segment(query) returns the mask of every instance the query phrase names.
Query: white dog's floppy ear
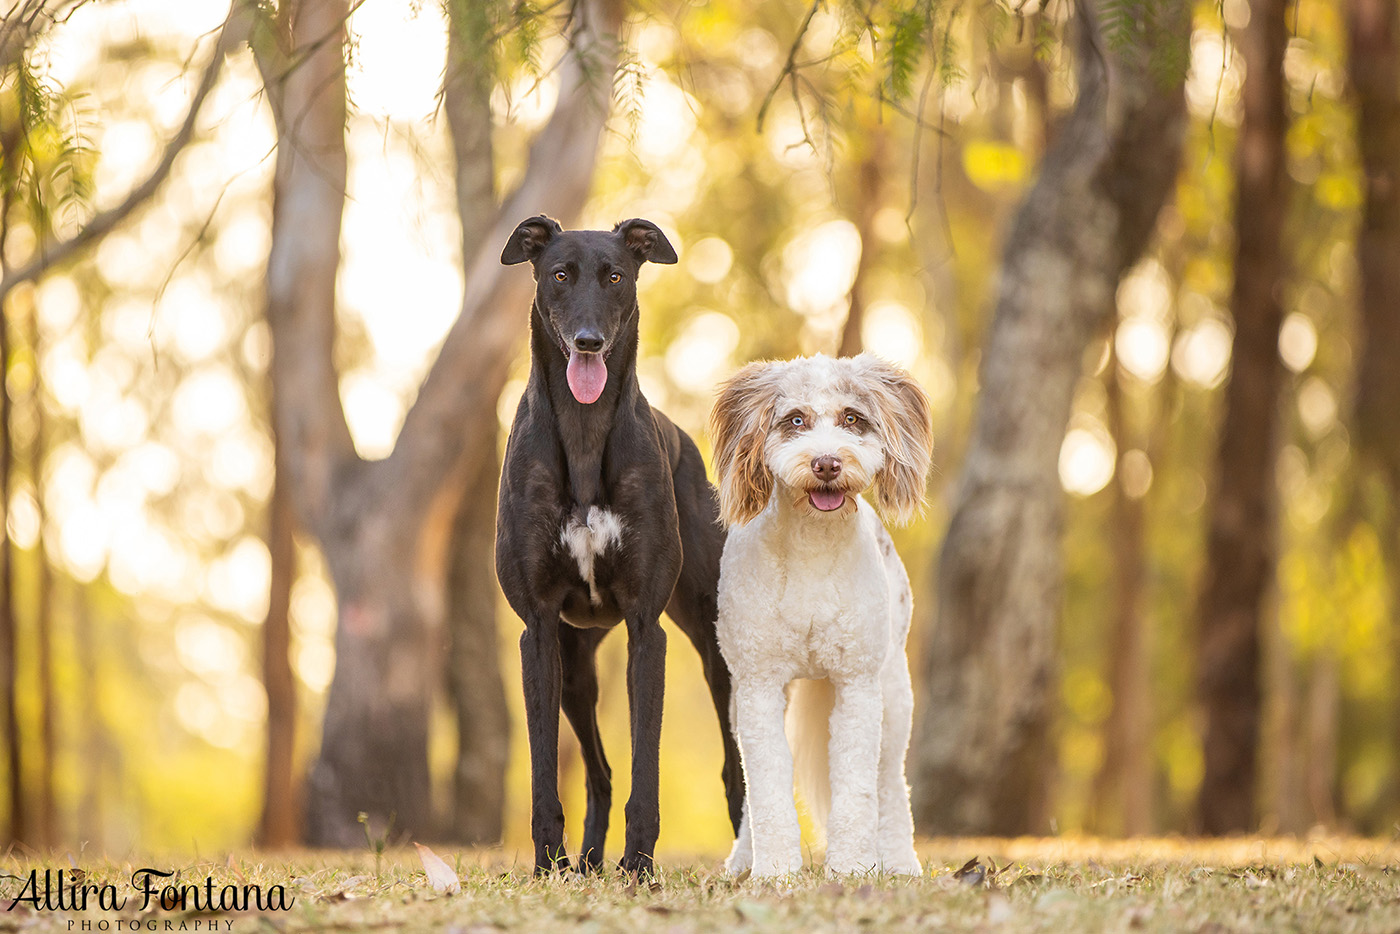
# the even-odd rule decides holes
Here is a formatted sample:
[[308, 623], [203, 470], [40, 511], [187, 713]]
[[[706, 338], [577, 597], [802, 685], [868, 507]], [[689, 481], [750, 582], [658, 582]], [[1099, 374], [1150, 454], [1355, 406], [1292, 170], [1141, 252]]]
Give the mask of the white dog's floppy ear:
[[874, 479], [873, 486], [877, 505], [888, 520], [901, 524], [906, 523], [917, 515], [923, 505], [927, 474], [931, 466], [933, 446], [932, 415], [929, 400], [920, 385], [904, 370], [867, 353], [857, 358], [873, 403], [875, 427], [881, 438], [885, 453], [885, 463]]
[[501, 254], [501, 264], [506, 265], [514, 265], [527, 261], [534, 261], [553, 237], [562, 231], [561, 224], [546, 215], [537, 215], [521, 222], [510, 237]]
[[715, 464], [719, 482], [721, 520], [728, 526], [745, 524], [761, 513], [766, 506], [773, 490], [774, 477], [765, 460], [764, 451], [768, 431], [772, 423], [776, 392], [772, 375], [778, 364], [759, 362], [745, 366], [721, 386], [710, 419], [710, 433], [714, 447]]

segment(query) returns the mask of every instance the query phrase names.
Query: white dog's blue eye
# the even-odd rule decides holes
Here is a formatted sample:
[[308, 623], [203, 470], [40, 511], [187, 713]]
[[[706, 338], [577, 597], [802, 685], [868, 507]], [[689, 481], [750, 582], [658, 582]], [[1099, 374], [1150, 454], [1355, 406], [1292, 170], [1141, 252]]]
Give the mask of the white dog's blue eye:
[[790, 423], [795, 427], [803, 427], [805, 420], [801, 415], [795, 415], [790, 419]]

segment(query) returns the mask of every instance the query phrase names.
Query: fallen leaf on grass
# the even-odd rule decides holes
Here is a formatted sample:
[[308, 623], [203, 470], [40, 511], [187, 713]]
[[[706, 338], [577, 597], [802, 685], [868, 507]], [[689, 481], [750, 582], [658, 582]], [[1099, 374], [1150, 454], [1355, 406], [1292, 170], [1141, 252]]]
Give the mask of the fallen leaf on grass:
[[982, 866], [979, 857], [974, 856], [953, 874], [953, 878], [970, 886], [979, 886], [984, 880], [987, 872], [986, 867]]
[[460, 881], [451, 867], [428, 847], [414, 842], [426, 873], [428, 882], [433, 891], [439, 894], [459, 894], [461, 890]]

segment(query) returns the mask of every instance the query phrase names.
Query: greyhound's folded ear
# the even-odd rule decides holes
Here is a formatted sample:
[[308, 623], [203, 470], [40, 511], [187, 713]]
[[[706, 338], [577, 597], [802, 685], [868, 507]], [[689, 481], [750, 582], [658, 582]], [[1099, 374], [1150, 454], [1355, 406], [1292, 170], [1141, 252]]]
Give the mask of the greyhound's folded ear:
[[556, 220], [542, 214], [527, 219], [519, 224], [505, 246], [501, 255], [501, 263], [505, 265], [513, 265], [536, 259], [556, 233], [562, 233], [562, 227]]
[[679, 261], [674, 249], [657, 225], [644, 219], [635, 218], [621, 222], [615, 226], [613, 233], [623, 240], [626, 247], [638, 258], [639, 262], [651, 262], [661, 264], [674, 264]]

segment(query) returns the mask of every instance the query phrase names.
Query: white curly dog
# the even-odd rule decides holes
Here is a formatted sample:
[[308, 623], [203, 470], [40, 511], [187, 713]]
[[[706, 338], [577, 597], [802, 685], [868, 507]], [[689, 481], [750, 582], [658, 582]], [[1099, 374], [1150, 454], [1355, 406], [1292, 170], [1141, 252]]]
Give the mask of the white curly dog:
[[906, 522], [921, 508], [933, 445], [930, 406], [920, 386], [905, 371], [867, 354], [851, 358], [812, 357], [747, 365], [722, 386], [711, 417], [723, 521], [731, 527], [721, 562], [717, 635], [733, 678], [733, 715], [747, 787], [743, 818], [727, 867], [734, 874], [750, 869], [755, 877], [780, 876], [802, 868], [799, 822], [793, 798], [794, 779], [815, 821], [827, 830], [827, 873], [882, 872], [919, 875], [904, 765], [914, 705], [905, 648], [913, 608], [908, 576], [876, 511], [857, 494], [869, 489], [880, 512], [891, 521]]

